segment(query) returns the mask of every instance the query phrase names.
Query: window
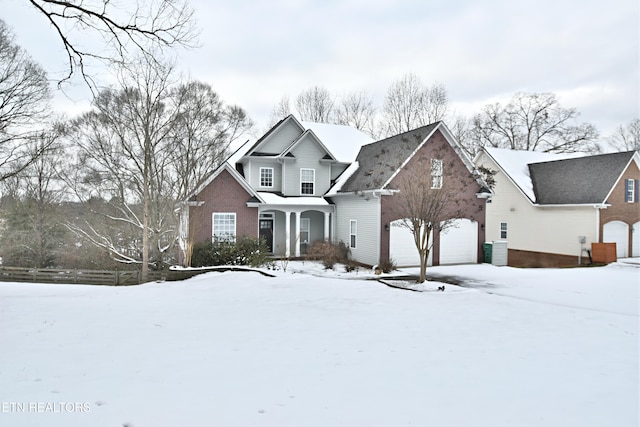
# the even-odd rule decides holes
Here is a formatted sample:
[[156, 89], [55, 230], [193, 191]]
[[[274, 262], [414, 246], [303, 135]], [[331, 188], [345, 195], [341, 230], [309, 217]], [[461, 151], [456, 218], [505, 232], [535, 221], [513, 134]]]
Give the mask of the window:
[[309, 243], [310, 225], [310, 219], [308, 218], [301, 218], [300, 229], [300, 242], [303, 244]]
[[356, 248], [357, 222], [356, 220], [350, 220], [350, 242], [349, 247], [352, 248]]
[[501, 223], [500, 226], [500, 238], [502, 239], [506, 239], [507, 237], [507, 223]]
[[637, 194], [636, 194], [638, 190], [637, 186], [638, 180], [628, 179], [626, 181], [626, 185], [625, 198], [626, 202], [632, 203], [636, 201], [638, 201]]
[[438, 159], [431, 159], [431, 189], [438, 189], [442, 188], [443, 182], [443, 161]]
[[236, 213], [213, 213], [212, 236], [213, 240], [235, 242], [236, 234]]
[[260, 170], [260, 186], [263, 187], [267, 187], [272, 188], [273, 186], [273, 178], [274, 170], [273, 168], [269, 168], [261, 167]]
[[306, 195], [314, 195], [315, 173], [315, 169], [300, 169], [301, 193], [301, 194]]

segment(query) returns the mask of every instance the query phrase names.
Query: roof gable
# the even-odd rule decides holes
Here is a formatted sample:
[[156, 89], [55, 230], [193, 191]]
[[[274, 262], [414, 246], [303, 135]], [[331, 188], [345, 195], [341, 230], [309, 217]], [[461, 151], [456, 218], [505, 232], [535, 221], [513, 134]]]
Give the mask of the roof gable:
[[[362, 147], [357, 157], [357, 169], [351, 168], [351, 176], [340, 182], [341, 186], [330, 193], [378, 190], [386, 190], [393, 179], [432, 136], [438, 129], [446, 140], [463, 162], [468, 171], [475, 177], [475, 169], [472, 163], [443, 122], [437, 122], [432, 124], [425, 126], [366, 145]], [[487, 187], [486, 183], [480, 182], [481, 178], [477, 177], [481, 186]]]
[[187, 202], [199, 194], [224, 171], [228, 171], [231, 175], [247, 192], [251, 196], [261, 200], [259, 195], [242, 176], [229, 162], [225, 162], [217, 168], [214, 172], [205, 179], [186, 197], [184, 201]]
[[572, 204], [604, 204], [609, 195], [632, 160], [635, 152], [614, 153], [530, 164], [529, 169], [535, 195], [535, 199], [538, 204], [545, 205]]

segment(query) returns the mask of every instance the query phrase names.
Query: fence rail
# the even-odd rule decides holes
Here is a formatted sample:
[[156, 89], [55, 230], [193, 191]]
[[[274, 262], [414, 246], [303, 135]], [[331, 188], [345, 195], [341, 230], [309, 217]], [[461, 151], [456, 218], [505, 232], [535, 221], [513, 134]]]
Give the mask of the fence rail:
[[[141, 284], [141, 272], [137, 270], [112, 271], [98, 270], [56, 269], [44, 269], [9, 267], [0, 267], [0, 281], [11, 282], [26, 282], [51, 283], [105, 285], [118, 286], [126, 286]], [[147, 281], [168, 281], [183, 280], [194, 276], [204, 271], [180, 270], [169, 270], [167, 271], [149, 271]]]

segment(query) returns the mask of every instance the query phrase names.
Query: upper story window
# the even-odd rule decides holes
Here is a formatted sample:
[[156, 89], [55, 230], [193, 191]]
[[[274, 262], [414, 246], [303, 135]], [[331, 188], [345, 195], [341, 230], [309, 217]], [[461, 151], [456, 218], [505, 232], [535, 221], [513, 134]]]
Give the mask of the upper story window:
[[443, 160], [437, 159], [431, 159], [431, 189], [438, 189], [442, 188], [443, 182]]
[[274, 170], [273, 168], [261, 167], [260, 170], [260, 185], [261, 187], [265, 187], [272, 188], [273, 186], [273, 182]]
[[303, 195], [313, 195], [315, 190], [315, 169], [300, 169], [300, 176], [301, 188], [300, 193]]
[[236, 213], [220, 213], [216, 212], [212, 214], [212, 236], [214, 241], [224, 241], [235, 242], [236, 236]]
[[626, 202], [632, 203], [638, 200], [637, 193], [638, 190], [637, 185], [638, 180], [628, 179], [626, 181], [625, 191], [625, 198]]

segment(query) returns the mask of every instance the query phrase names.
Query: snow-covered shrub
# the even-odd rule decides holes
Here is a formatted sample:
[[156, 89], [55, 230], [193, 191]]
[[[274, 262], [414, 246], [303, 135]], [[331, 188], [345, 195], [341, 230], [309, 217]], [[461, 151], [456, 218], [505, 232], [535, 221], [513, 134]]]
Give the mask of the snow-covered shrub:
[[246, 265], [254, 267], [262, 266], [268, 263], [269, 250], [264, 242], [256, 238], [242, 237], [235, 242], [231, 242], [226, 240], [219, 240], [212, 243], [205, 242], [194, 245], [191, 263], [193, 267], [226, 265]]

